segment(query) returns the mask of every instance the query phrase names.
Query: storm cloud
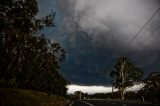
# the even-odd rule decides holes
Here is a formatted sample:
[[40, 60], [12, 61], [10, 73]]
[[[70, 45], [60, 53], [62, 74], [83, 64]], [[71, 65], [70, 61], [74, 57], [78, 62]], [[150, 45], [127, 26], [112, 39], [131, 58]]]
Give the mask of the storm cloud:
[[[56, 26], [54, 29], [46, 29], [42, 32], [46, 34], [48, 38], [58, 42], [65, 48], [67, 55], [65, 62], [61, 66], [61, 73], [70, 81], [75, 84], [88, 85], [103, 85], [110, 84], [110, 80], [109, 73], [113, 67], [118, 57], [123, 56], [129, 57], [131, 61], [138, 66], [144, 69], [146, 75], [152, 71], [160, 71], [160, 42], [159, 44], [160, 36], [160, 30], [155, 30], [160, 24], [160, 12], [158, 12], [143, 30], [130, 45], [126, 45], [134, 38], [135, 35], [140, 29], [149, 19], [155, 12], [160, 6], [159, 0], [49, 0], [47, 1], [39, 0], [39, 4], [40, 8], [39, 15], [42, 16], [49, 12], [47, 11], [54, 10], [56, 13], [56, 18], [55, 16]], [[124, 47], [129, 46], [126, 48]]]

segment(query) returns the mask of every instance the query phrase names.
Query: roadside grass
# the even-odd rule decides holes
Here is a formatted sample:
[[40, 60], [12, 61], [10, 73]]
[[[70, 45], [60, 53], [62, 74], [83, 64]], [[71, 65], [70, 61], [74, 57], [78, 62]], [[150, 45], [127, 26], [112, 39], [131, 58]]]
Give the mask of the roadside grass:
[[150, 104], [152, 103], [147, 101], [143, 102], [141, 102], [143, 101], [139, 99], [137, 100], [124, 100], [124, 101], [120, 99], [107, 99], [108, 101], [117, 102], [132, 103], [136, 103], [143, 104]]
[[151, 103], [147, 101], [143, 102], [141, 102], [143, 101], [139, 99], [137, 100], [124, 100], [124, 101], [120, 99], [109, 99], [111, 98], [105, 99], [99, 99], [93, 98], [95, 99], [91, 98], [93, 99], [85, 99], [88, 100], [102, 100], [114, 102], [118, 102], [129, 103], [133, 103], [146, 104], [151, 104]]
[[65, 99], [65, 98], [58, 96], [49, 96], [45, 93], [31, 90], [27, 90], [14, 88], [1, 88], [0, 91], [0, 106], [67, 106], [69, 102], [70, 101]]

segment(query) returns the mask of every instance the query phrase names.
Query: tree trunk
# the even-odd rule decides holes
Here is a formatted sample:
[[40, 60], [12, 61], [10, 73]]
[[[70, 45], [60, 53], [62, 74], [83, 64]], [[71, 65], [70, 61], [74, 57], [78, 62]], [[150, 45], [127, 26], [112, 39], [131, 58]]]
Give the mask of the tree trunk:
[[122, 63], [121, 72], [121, 80], [122, 78], [121, 87], [121, 99], [124, 100], [124, 95], [125, 91], [124, 93], [125, 88], [124, 83], [125, 83], [124, 72], [125, 60], [123, 65]]
[[122, 88], [121, 91], [121, 100], [124, 100], [124, 88]]
[[114, 84], [113, 80], [111, 81], [112, 87], [112, 99], [113, 97], [113, 92]]

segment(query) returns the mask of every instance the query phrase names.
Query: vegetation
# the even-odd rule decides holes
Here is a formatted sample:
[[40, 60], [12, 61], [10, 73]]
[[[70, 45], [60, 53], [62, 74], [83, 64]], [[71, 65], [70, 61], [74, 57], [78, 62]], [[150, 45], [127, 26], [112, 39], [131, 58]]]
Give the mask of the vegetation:
[[40, 92], [29, 90], [18, 89], [8, 88], [3, 89], [5, 88], [1, 89], [0, 90], [0, 105], [3, 106], [65, 106], [70, 102], [62, 97], [56, 96], [49, 96], [45, 93], [44, 92]]
[[160, 95], [159, 97], [160, 93], [160, 73], [158, 72], [152, 72], [154, 73], [150, 73], [148, 76], [144, 81], [145, 86], [137, 93], [141, 94], [142, 98], [143, 96], [145, 101], [154, 102], [155, 103], [160, 102]]
[[130, 62], [128, 58], [124, 57], [122, 57], [118, 59], [118, 61], [115, 66], [114, 70], [111, 71], [110, 75], [113, 79], [113, 86], [119, 89], [121, 95], [121, 99], [124, 100], [124, 96], [126, 88], [130, 86], [133, 86], [134, 85], [134, 81], [140, 81], [142, 77], [143, 73], [143, 72], [140, 68], [136, 67], [133, 63]]
[[[115, 100], [121, 100], [119, 99], [120, 97], [120, 92], [116, 92], [112, 93], [101, 93], [89, 94], [85, 94], [81, 97], [86, 97], [84, 98], [87, 99], [100, 99]], [[129, 91], [131, 92], [126, 92], [125, 97], [127, 98], [124, 100], [136, 102], [137, 101], [142, 102], [142, 98], [140, 96], [137, 92], [133, 92]], [[83, 98], [81, 98], [83, 99], [85, 99]]]
[[[143, 86], [139, 91], [134, 92], [136, 91], [126, 91], [125, 94], [125, 100], [128, 102], [137, 102], [141, 103], [139, 102], [150, 103], [155, 103], [159, 104], [160, 102], [160, 98], [159, 100], [160, 96], [159, 97], [160, 93], [160, 90], [159, 92], [160, 86], [160, 73], [158, 72], [154, 72], [150, 73], [147, 77], [147, 78], [144, 79], [142, 83], [144, 84], [144, 88]], [[115, 92], [109, 93], [102, 93], [91, 94], [89, 95], [87, 94], [83, 95], [87, 98], [85, 99], [104, 99], [117, 101], [117, 100], [119, 101], [121, 96], [121, 92], [120, 90]]]
[[0, 3], [0, 87], [15, 87], [36, 90], [45, 92], [50, 95], [52, 94], [64, 96], [66, 95], [67, 88], [66, 86], [70, 83], [64, 79], [62, 75], [58, 72], [59, 68], [59, 64], [65, 59], [65, 52], [63, 48], [59, 44], [46, 39], [44, 35], [37, 32], [46, 27], [54, 27], [54, 22], [53, 20], [56, 13], [52, 13], [46, 16], [41, 18], [37, 18], [36, 15], [38, 11], [37, 2], [36, 0], [1, 0]]
[[[65, 57], [65, 50], [58, 44], [60, 43], [53, 42], [46, 38], [44, 34], [37, 33], [44, 28], [49, 27], [54, 27], [54, 21], [55, 13], [51, 13], [44, 17], [37, 17], [38, 9], [37, 0], [1, 0], [0, 3], [0, 101], [1, 105], [6, 105], [6, 103], [13, 105], [50, 105], [59, 101], [64, 100], [64, 98], [59, 98], [59, 96], [66, 96], [68, 81], [59, 73], [60, 67], [60, 63], [64, 61]], [[124, 96], [126, 88], [133, 85], [135, 81], [140, 81], [144, 72], [141, 69], [137, 67], [125, 57], [120, 57], [114, 68], [110, 74], [113, 79], [112, 82], [112, 86], [119, 89], [119, 92], [104, 94], [98, 94], [90, 95], [79, 92], [75, 93], [76, 96], [73, 95], [69, 98], [74, 99], [78, 99], [80, 94], [83, 99], [83, 97], [90, 98], [111, 98], [118, 99], [120, 96], [123, 101], [125, 99]], [[140, 99], [144, 97], [144, 99], [152, 102], [156, 101], [160, 101], [159, 97], [160, 93], [160, 73], [151, 73], [144, 81], [145, 86], [137, 93], [132, 92], [126, 93], [126, 99], [130, 99], [132, 100], [136, 98]], [[16, 88], [31, 89], [27, 90], [18, 89]], [[33, 90], [42, 91], [42, 92], [31, 91]], [[54, 95], [60, 95], [58, 96], [52, 96]]]

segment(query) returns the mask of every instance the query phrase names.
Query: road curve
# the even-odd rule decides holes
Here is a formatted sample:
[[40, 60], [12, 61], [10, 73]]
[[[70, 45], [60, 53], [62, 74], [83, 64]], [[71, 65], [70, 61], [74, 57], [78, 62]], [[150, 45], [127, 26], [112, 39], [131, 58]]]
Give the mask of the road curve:
[[135, 103], [121, 102], [119, 102], [115, 101], [117, 102], [102, 100], [86, 100], [84, 101], [74, 101], [73, 104], [69, 105], [72, 106], [160, 106], [160, 105], [154, 104], [149, 104]]

